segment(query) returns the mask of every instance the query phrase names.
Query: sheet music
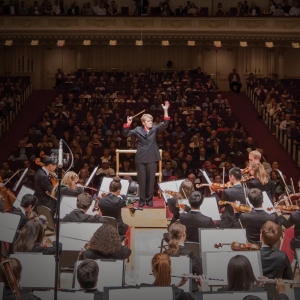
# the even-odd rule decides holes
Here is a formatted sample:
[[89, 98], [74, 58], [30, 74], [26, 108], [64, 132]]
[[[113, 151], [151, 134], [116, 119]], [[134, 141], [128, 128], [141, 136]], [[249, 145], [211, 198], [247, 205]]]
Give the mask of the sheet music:
[[23, 172], [18, 181], [15, 183], [13, 188], [12, 191], [16, 191], [23, 180], [25, 176], [28, 171], [29, 168], [26, 168]]
[[170, 181], [169, 181], [158, 183], [159, 187], [162, 192], [162, 195], [166, 203], [167, 203], [167, 200], [173, 197], [173, 196], [166, 193], [164, 191], [168, 190], [176, 192], [178, 192], [181, 184], [184, 180], [185, 179], [180, 179], [182, 180]]
[[205, 171], [201, 169], [198, 170], [202, 173], [208, 184], [212, 184], [212, 183], [206, 172], [207, 171]]
[[268, 292], [229, 292], [223, 293], [219, 292], [217, 293], [199, 293], [199, 297], [196, 295], [195, 299], [200, 300], [214, 300], [218, 299], [227, 300], [241, 300], [245, 298], [247, 296], [252, 295], [257, 297], [261, 299], [262, 300], [268, 300], [267, 293]]
[[35, 191], [34, 190], [23, 185], [19, 192], [13, 205], [15, 208], [19, 208], [20, 207], [20, 203], [24, 195], [28, 194], [33, 195]]
[[[109, 186], [111, 182], [112, 180], [113, 182], [113, 178], [107, 177], [103, 177], [102, 181], [98, 194], [98, 196], [101, 196], [102, 193], [109, 193]], [[121, 184], [122, 186], [120, 194], [123, 195], [127, 196], [130, 183], [129, 180], [121, 179]]]
[[0, 211], [0, 229], [1, 227], [0, 234], [0, 241], [5, 242], [12, 243], [14, 239], [20, 220], [21, 216], [20, 215], [16, 215], [9, 213], [1, 213]]

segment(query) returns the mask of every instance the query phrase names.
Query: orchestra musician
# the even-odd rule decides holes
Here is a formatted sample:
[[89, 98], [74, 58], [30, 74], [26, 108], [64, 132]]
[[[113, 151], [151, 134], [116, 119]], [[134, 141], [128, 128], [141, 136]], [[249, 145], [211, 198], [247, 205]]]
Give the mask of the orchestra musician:
[[182, 224], [185, 225], [186, 229], [186, 237], [188, 241], [193, 242], [199, 243], [199, 239], [198, 228], [216, 228], [215, 224], [211, 218], [204, 215], [200, 212], [200, 207], [203, 203], [204, 197], [202, 193], [198, 191], [194, 191], [188, 198], [191, 209], [188, 213], [181, 214], [179, 219]]
[[16, 208], [12, 213], [13, 214], [21, 216], [20, 222], [18, 228], [18, 230], [22, 230], [22, 229], [26, 223], [30, 220], [29, 216], [30, 216], [38, 202], [38, 200], [36, 196], [28, 194], [27, 194], [23, 196], [20, 203], [20, 207]]
[[[61, 182], [61, 197], [66, 196], [77, 197], [78, 195], [83, 193], [84, 191], [83, 187], [77, 185], [79, 178], [79, 177], [75, 172], [71, 171], [70, 171], [65, 174], [64, 175]], [[51, 193], [53, 197], [57, 198], [58, 194], [58, 183], [53, 189]]]
[[[225, 189], [222, 194], [222, 201], [233, 202], [238, 201], [242, 204], [246, 205], [246, 198], [248, 194], [248, 188], [243, 187], [241, 183], [242, 174], [240, 168], [235, 167], [229, 170], [229, 180], [233, 187]], [[235, 228], [234, 221], [234, 211], [231, 205], [226, 205], [223, 212], [221, 216], [221, 220], [219, 224], [219, 228]], [[217, 193], [211, 190], [211, 195], [215, 197], [218, 202], [219, 199]]]
[[170, 118], [168, 115], [168, 109], [170, 105], [168, 101], [166, 101], [164, 106], [162, 103], [162, 107], [164, 111], [164, 122], [157, 126], [153, 124], [153, 119], [152, 115], [148, 114], [143, 114], [141, 118], [142, 123], [143, 127], [139, 126], [134, 129], [130, 130], [130, 127], [132, 123], [132, 117], [127, 117], [127, 123], [123, 127], [123, 135], [126, 137], [135, 136], [138, 142], [137, 147], [137, 151], [135, 156], [135, 160], [136, 166], [138, 183], [140, 188], [140, 197], [139, 206], [141, 207], [145, 205], [145, 202], [149, 206], [153, 206], [153, 197], [154, 189], [155, 175], [157, 168], [157, 162], [161, 160], [158, 147], [156, 138], [156, 134], [164, 130], [168, 127]]
[[80, 286], [80, 290], [84, 291], [86, 293], [93, 293], [94, 295], [94, 300], [102, 300], [103, 298], [103, 293], [98, 291], [97, 287], [98, 281], [99, 271], [99, 267], [95, 260], [91, 259], [86, 259], [80, 263], [77, 268], [77, 279]]
[[[119, 177], [114, 177], [109, 186], [109, 191], [111, 192], [99, 200], [98, 205], [98, 206], [102, 213], [102, 216], [107, 216], [115, 218], [118, 224], [118, 230], [120, 235], [125, 235], [128, 229], [128, 225], [124, 223], [121, 214], [121, 210], [122, 208], [127, 206], [126, 201], [126, 199], [124, 195], [120, 195], [121, 189], [122, 189], [121, 180]], [[131, 205], [127, 207], [133, 207], [133, 203]]]
[[276, 184], [273, 180], [269, 179], [269, 178], [262, 164], [258, 162], [254, 161], [250, 162], [248, 167], [251, 175], [255, 178], [246, 182], [248, 189], [257, 188], [262, 191], [265, 191], [267, 194], [272, 203], [273, 203], [274, 196], [275, 192]]
[[[54, 241], [52, 247], [47, 247], [44, 241], [44, 230], [43, 226], [40, 221], [34, 220], [29, 220], [24, 226], [15, 242], [13, 247], [15, 252], [37, 252], [42, 253], [45, 255], [55, 255], [55, 248], [56, 242]], [[62, 246], [60, 243], [59, 248], [60, 254], [62, 250]]]
[[48, 207], [51, 211], [53, 215], [55, 213], [56, 205], [56, 200], [54, 199], [50, 196], [47, 194], [51, 194], [53, 187], [52, 183], [50, 179], [51, 173], [52, 173], [56, 170], [57, 164], [55, 160], [51, 157], [45, 157], [43, 161], [44, 166], [41, 168], [36, 172], [35, 183], [35, 191], [34, 195], [37, 197], [39, 202], [38, 205], [42, 205]]
[[261, 246], [260, 250], [261, 258], [262, 265], [263, 275], [264, 276], [270, 279], [280, 278], [290, 280], [292, 280], [294, 277], [292, 270], [291, 265], [287, 256], [286, 252], [274, 249], [274, 245], [278, 244], [282, 235], [282, 227], [268, 220], [262, 227], [260, 236], [261, 242]]
[[249, 162], [249, 163], [253, 162], [262, 163], [263, 167], [266, 169], [270, 168], [270, 164], [265, 161], [261, 162], [263, 157], [261, 153], [262, 149], [259, 149], [260, 151], [256, 150], [249, 152], [248, 156]]
[[239, 213], [239, 211], [233, 208], [234, 210], [234, 224], [236, 228], [244, 228], [246, 231], [246, 236], [248, 241], [255, 244], [260, 245], [260, 234], [261, 228], [267, 221], [271, 221], [278, 224], [279, 222], [276, 214], [270, 214], [265, 211], [262, 207], [263, 203], [263, 195], [261, 191], [257, 188], [251, 188], [248, 193], [248, 198], [254, 209], [252, 212], [246, 213]]
[[82, 223], [80, 222], [97, 223], [105, 223], [106, 219], [101, 217], [97, 214], [93, 216], [94, 215], [88, 215], [87, 212], [92, 204], [93, 200], [91, 195], [87, 193], [82, 193], [77, 196], [77, 201], [76, 206], [77, 204], [77, 209], [74, 210], [65, 216], [62, 220], [62, 222], [77, 222]]

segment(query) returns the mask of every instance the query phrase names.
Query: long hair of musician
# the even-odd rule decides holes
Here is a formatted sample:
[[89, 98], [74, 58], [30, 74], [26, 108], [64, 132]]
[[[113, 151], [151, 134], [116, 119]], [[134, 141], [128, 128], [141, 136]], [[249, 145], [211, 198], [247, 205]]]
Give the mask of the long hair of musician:
[[[14, 258], [10, 258], [8, 259], [9, 261], [10, 267], [14, 276], [16, 279], [17, 281], [20, 277], [22, 272], [22, 266], [19, 260], [18, 260]], [[3, 281], [6, 286], [9, 286], [9, 284], [4, 267], [2, 266], [4, 265], [0, 265], [0, 277], [1, 281]]]
[[249, 166], [254, 172], [253, 176], [258, 179], [259, 179], [262, 185], [266, 184], [268, 181], [268, 177], [263, 165], [261, 163], [257, 162], [254, 161], [249, 164]]
[[157, 253], [152, 259], [152, 271], [155, 277], [155, 280], [153, 284], [155, 286], [167, 286], [171, 284], [171, 262], [170, 258], [167, 254], [161, 253]]
[[181, 183], [179, 190], [179, 192], [177, 198], [180, 199], [185, 199], [189, 198], [190, 194], [195, 191], [193, 183], [190, 180], [186, 179]]
[[179, 254], [179, 240], [185, 235], [186, 231], [186, 226], [182, 224], [179, 222], [175, 222], [170, 226], [169, 231], [170, 240], [168, 244], [167, 254], [170, 255], [175, 255]]
[[35, 244], [41, 244], [43, 240], [44, 235], [44, 231], [43, 226], [40, 221], [36, 220], [29, 220], [24, 226], [20, 232], [17, 239], [14, 244], [14, 252], [32, 252], [33, 249]]

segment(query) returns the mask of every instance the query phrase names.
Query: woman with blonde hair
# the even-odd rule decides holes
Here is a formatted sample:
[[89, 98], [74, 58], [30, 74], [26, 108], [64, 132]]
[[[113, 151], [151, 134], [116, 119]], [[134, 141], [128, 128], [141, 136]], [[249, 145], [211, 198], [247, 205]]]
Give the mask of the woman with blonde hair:
[[254, 178], [254, 179], [247, 182], [247, 186], [249, 189], [256, 188], [257, 188], [263, 192], [264, 191], [266, 192], [270, 200], [273, 202], [276, 185], [276, 184], [273, 180], [269, 179], [264, 167], [261, 163], [256, 161], [251, 161], [253, 162], [250, 162], [248, 167], [250, 171], [250, 173]]
[[[170, 239], [168, 245], [168, 249], [163, 253], [166, 253], [171, 256], [187, 256], [191, 259], [192, 263], [192, 273], [198, 275], [202, 275], [203, 271], [202, 269], [202, 265], [199, 259], [194, 252], [185, 248], [184, 243], [186, 239], [186, 226], [182, 224], [179, 222], [174, 222], [169, 228], [169, 237]], [[192, 291], [197, 291], [198, 289], [197, 284], [195, 280], [193, 280], [192, 285]]]
[[[64, 176], [61, 182], [61, 197], [66, 196], [71, 196], [76, 197], [80, 194], [84, 192], [84, 191], [83, 187], [77, 186], [78, 180], [79, 180], [79, 176], [74, 172], [72, 171], [68, 171]], [[53, 189], [51, 194], [52, 196], [57, 198], [58, 190], [57, 192], [58, 187], [58, 183]]]
[[[167, 254], [163, 253], [159, 253], [153, 256], [151, 264], [152, 266], [152, 272], [155, 279], [152, 285], [146, 284], [141, 284], [141, 286], [170, 286], [171, 284], [171, 262], [170, 258]], [[180, 282], [174, 287], [175, 295], [175, 299], [178, 300], [189, 300], [194, 299], [194, 296], [190, 293], [184, 292], [184, 290], [178, 288], [185, 284], [187, 280], [186, 278], [182, 278]]]

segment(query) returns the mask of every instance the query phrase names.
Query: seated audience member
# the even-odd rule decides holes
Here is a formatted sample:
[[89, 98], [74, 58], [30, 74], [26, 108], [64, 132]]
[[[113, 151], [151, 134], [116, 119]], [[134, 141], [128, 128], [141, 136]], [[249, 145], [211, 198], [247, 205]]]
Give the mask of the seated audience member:
[[111, 1], [111, 4], [108, 9], [108, 13], [111, 15], [116, 15], [120, 13], [118, 7], [115, 2], [116, 1]]
[[92, 259], [86, 259], [80, 263], [77, 268], [77, 279], [81, 290], [84, 290], [85, 293], [95, 293], [94, 300], [102, 300], [103, 298], [103, 293], [98, 291], [97, 286], [98, 282], [99, 268], [98, 264]]
[[[125, 200], [125, 196], [120, 194], [122, 187], [121, 182], [119, 177], [114, 177], [112, 182], [110, 183], [109, 187], [110, 193], [100, 199], [98, 205], [102, 213], [102, 216], [106, 216], [115, 218], [118, 224], [118, 230], [120, 235], [125, 235], [128, 229], [128, 225], [124, 223], [122, 218], [121, 213], [122, 208], [127, 206]], [[133, 205], [129, 206], [127, 207], [133, 207]]]
[[180, 6], [175, 10], [175, 15], [180, 16], [181, 16], [185, 14], [185, 11], [182, 5], [178, 5]]
[[203, 202], [204, 198], [202, 193], [201, 193], [197, 191], [191, 194], [188, 199], [191, 209], [188, 213], [180, 215], [180, 222], [184, 225], [186, 226], [187, 241], [195, 242], [199, 243], [198, 227], [199, 228], [216, 228], [215, 224], [211, 218], [204, 215], [200, 212], [200, 207]]
[[[55, 253], [56, 242], [54, 241], [52, 247], [47, 247], [46, 242], [44, 239], [44, 229], [42, 224], [38, 221], [34, 220], [30, 220], [25, 224], [23, 228], [20, 232], [18, 237], [14, 243], [13, 248], [14, 252], [40, 252], [46, 255], [54, 255]], [[62, 246], [60, 243], [59, 247], [62, 252]]]
[[295, 211], [291, 213], [288, 219], [285, 218], [282, 214], [280, 209], [277, 209], [276, 212], [279, 218], [279, 223], [287, 229], [293, 226], [294, 226], [294, 236], [291, 241], [290, 243], [290, 247], [294, 252], [296, 248], [300, 248], [300, 211]]
[[99, 259], [127, 259], [131, 254], [131, 250], [121, 244], [120, 237], [116, 229], [112, 226], [108, 224], [105, 224], [100, 227], [96, 231], [91, 239], [90, 243], [90, 248], [84, 252], [83, 256], [84, 258]]
[[75, 1], [71, 4], [71, 8], [68, 9], [68, 15], [79, 15], [79, 8], [80, 7], [76, 6], [76, 2]]
[[[263, 292], [266, 290], [258, 285], [250, 262], [248, 258], [242, 255], [236, 255], [230, 259], [227, 269], [227, 278], [228, 282], [227, 287], [225, 287], [218, 289], [218, 292], [224, 292], [228, 291], [237, 292]], [[276, 281], [276, 288], [278, 292], [280, 300], [288, 300], [288, 298], [285, 294], [285, 286], [281, 279]]]
[[217, 9], [216, 16], [224, 16], [224, 12], [222, 7], [222, 3], [218, 3], [217, 5]]
[[107, 159], [102, 159], [102, 167], [98, 169], [97, 173], [95, 174], [98, 176], [105, 175], [103, 176], [110, 177], [115, 176], [115, 170], [111, 168], [110, 169], [109, 162]]
[[[180, 222], [176, 222], [171, 225], [169, 229], [169, 234], [170, 240], [168, 244], [168, 249], [163, 253], [167, 253], [170, 256], [174, 255], [175, 256], [187, 256], [191, 259], [192, 263], [192, 274], [201, 275], [203, 274], [202, 265], [199, 259], [195, 254], [194, 252], [185, 248], [184, 243], [186, 239], [186, 227], [182, 224]], [[196, 283], [193, 279], [193, 285], [192, 290], [194, 291], [198, 291], [198, 288]]]
[[300, 14], [300, 10], [299, 3], [297, 2], [295, 2], [293, 8], [292, 6], [289, 12], [289, 15], [292, 16], [299, 16]]
[[253, 17], [260, 16], [260, 9], [257, 5], [256, 7], [256, 3], [254, 1], [252, 4], [252, 7], [249, 8], [248, 15], [251, 16], [255, 16]]
[[271, 221], [278, 224], [277, 218], [274, 214], [270, 214], [265, 211], [262, 207], [263, 203], [263, 196], [261, 191], [257, 188], [251, 188], [248, 193], [248, 198], [254, 209], [252, 212], [246, 213], [239, 213], [238, 210], [234, 209], [234, 223], [236, 228], [242, 228], [246, 229], [246, 236], [248, 241], [255, 244], [260, 245], [260, 236], [261, 228], [267, 221]]
[[287, 256], [286, 252], [274, 249], [273, 246], [279, 242], [282, 235], [282, 227], [268, 220], [262, 227], [260, 236], [261, 242], [261, 247], [260, 251], [262, 264], [263, 276], [271, 279], [280, 278], [290, 280], [292, 280], [294, 276], [291, 267], [291, 265]]
[[271, 8], [270, 4], [267, 4], [266, 8], [265, 9], [262, 13], [263, 16], [272, 16], [273, 14], [273, 12]]
[[191, 3], [191, 7], [188, 9], [187, 14], [193, 16], [197, 16], [198, 10], [195, 6], [195, 3]]
[[247, 185], [248, 189], [257, 188], [263, 192], [264, 191], [266, 192], [271, 202], [275, 201], [274, 200], [275, 189], [276, 185], [275, 182], [270, 179], [269, 178], [262, 164], [258, 162], [251, 162], [248, 167], [250, 171], [250, 173], [254, 178], [254, 179], [247, 181]]
[[38, 198], [33, 195], [27, 194], [23, 196], [20, 203], [20, 207], [16, 208], [13, 212], [13, 214], [18, 215], [22, 216], [21, 217], [19, 225], [18, 230], [22, 230], [22, 229], [26, 223], [30, 220], [30, 217], [34, 209], [38, 202]]
[[[84, 191], [83, 187], [77, 186], [78, 180], [79, 180], [79, 176], [74, 172], [72, 171], [68, 171], [64, 176], [61, 182], [61, 197], [66, 196], [71, 196], [75, 197], [84, 192]], [[57, 198], [58, 194], [57, 190], [58, 186], [58, 183], [53, 189], [51, 194], [56, 198]]]
[[163, 181], [167, 181], [169, 178], [170, 177], [172, 176], [173, 172], [172, 165], [172, 161], [168, 160], [170, 161], [165, 161], [165, 168], [163, 169], [162, 170]]
[[77, 209], [74, 210], [65, 216], [62, 220], [62, 222], [77, 222], [98, 223], [106, 223], [106, 219], [103, 218], [97, 214], [95, 215], [90, 215], [86, 214], [92, 204], [93, 200], [91, 195], [87, 193], [83, 193], [78, 195], [77, 200]]
[[[152, 272], [155, 279], [152, 285], [150, 284], [145, 284], [143, 283], [140, 285], [141, 287], [146, 286], [170, 286], [171, 284], [171, 262], [170, 258], [167, 254], [161, 253], [157, 253], [152, 259]], [[186, 292], [184, 292], [184, 290], [178, 288], [185, 284], [187, 280], [186, 278], [182, 278], [178, 284], [174, 286], [175, 295], [175, 299], [178, 300], [190, 300], [194, 299], [194, 298], [193, 294]]]

